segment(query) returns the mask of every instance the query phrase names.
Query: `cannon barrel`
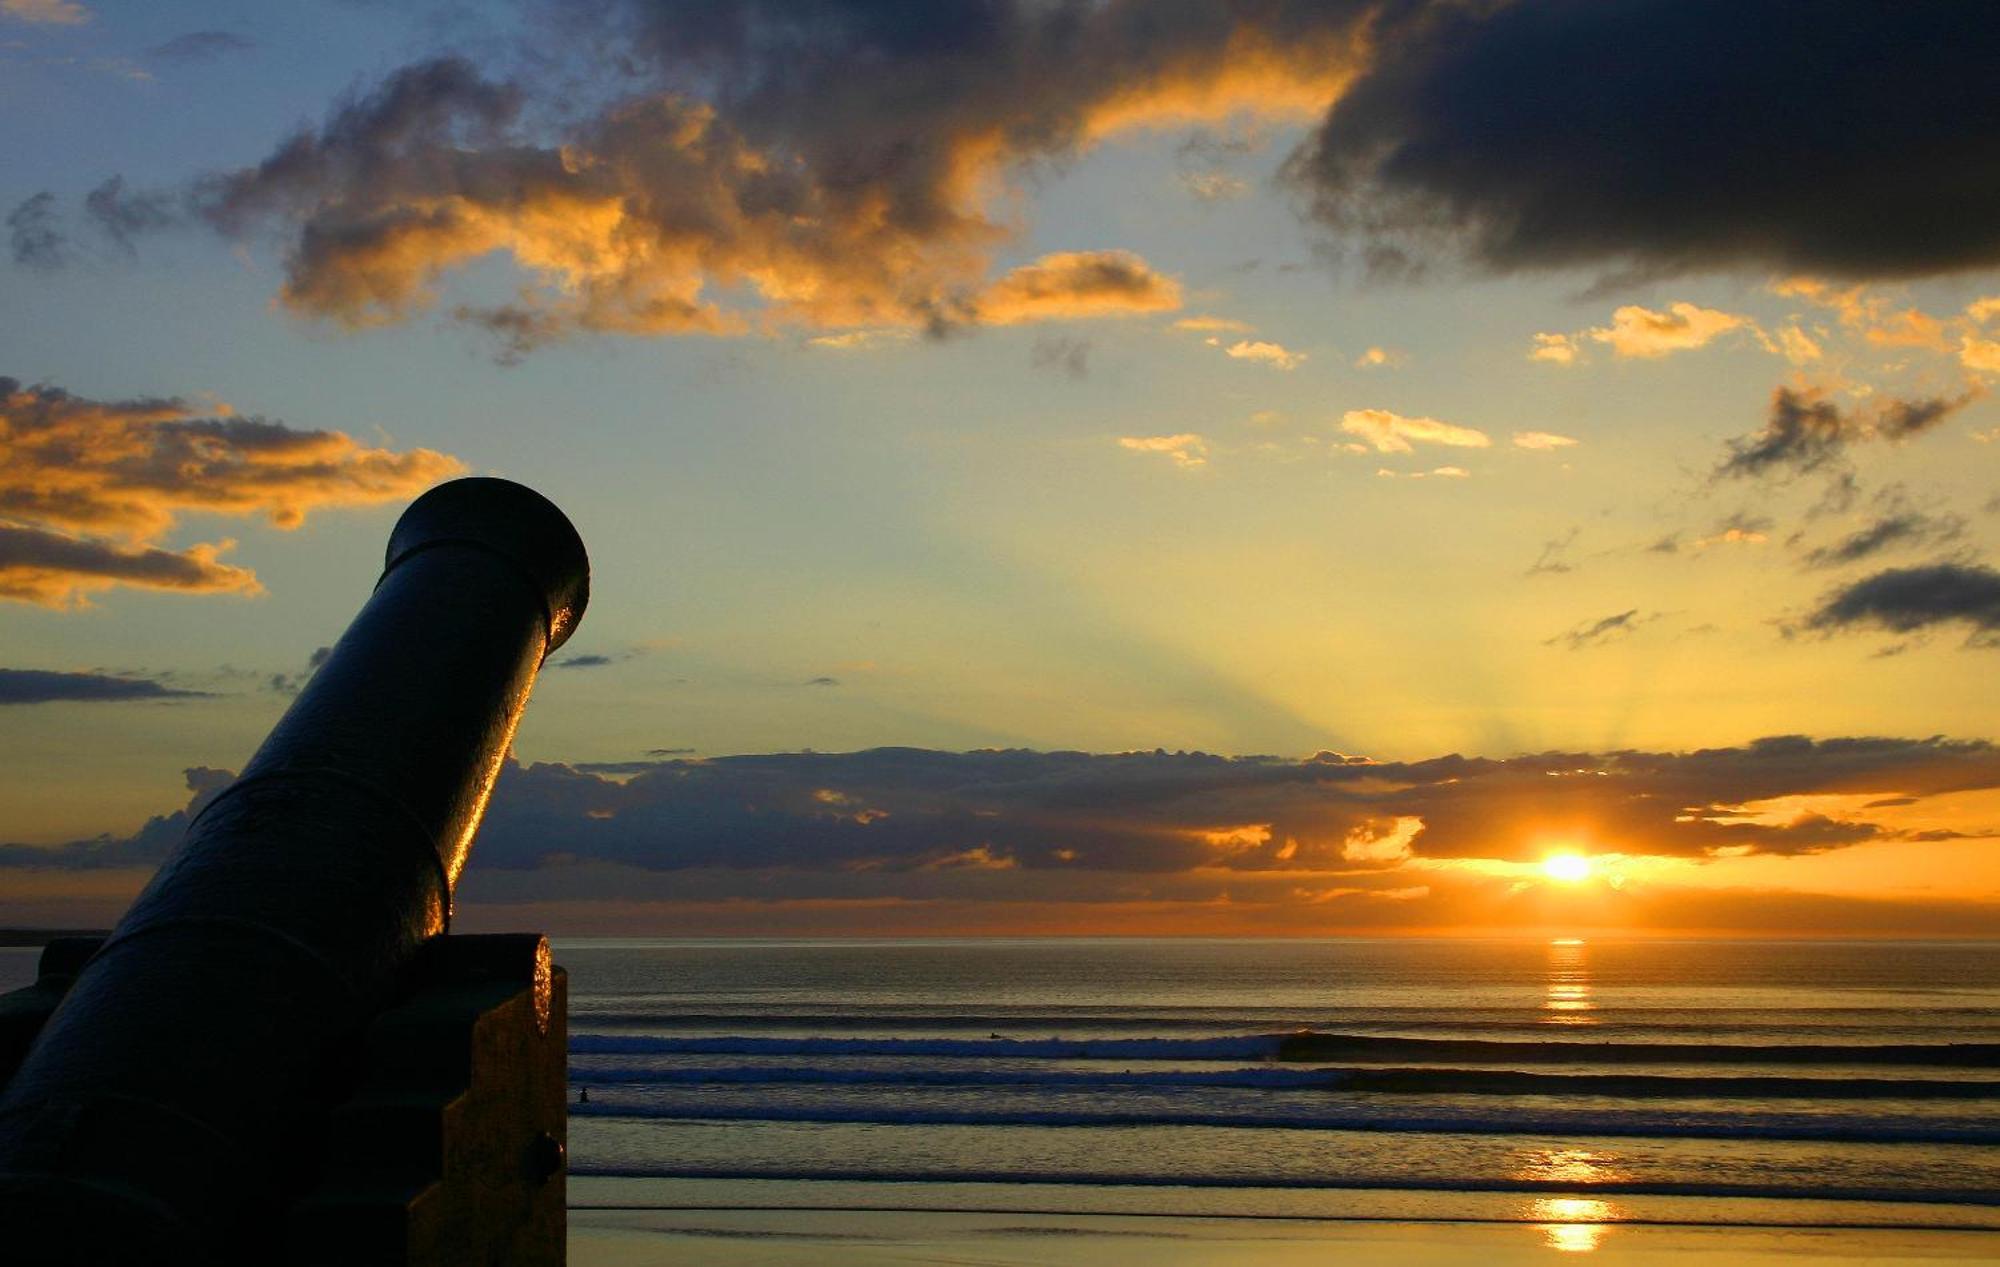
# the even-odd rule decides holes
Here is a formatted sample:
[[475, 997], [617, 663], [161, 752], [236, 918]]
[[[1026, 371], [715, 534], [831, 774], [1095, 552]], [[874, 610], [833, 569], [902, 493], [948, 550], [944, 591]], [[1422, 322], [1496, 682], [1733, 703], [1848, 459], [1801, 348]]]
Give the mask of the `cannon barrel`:
[[412, 503], [395, 527], [375, 592], [237, 779], [195, 816], [182, 842], [75, 980], [0, 1095], [0, 1257], [12, 1262], [265, 1262], [281, 1211], [311, 1179], [309, 1157], [369, 1018], [401, 998], [423, 945], [449, 928], [452, 893], [542, 661], [572, 633], [588, 600], [588, 560], [578, 534], [556, 506], [522, 485], [475, 477], [439, 485]]

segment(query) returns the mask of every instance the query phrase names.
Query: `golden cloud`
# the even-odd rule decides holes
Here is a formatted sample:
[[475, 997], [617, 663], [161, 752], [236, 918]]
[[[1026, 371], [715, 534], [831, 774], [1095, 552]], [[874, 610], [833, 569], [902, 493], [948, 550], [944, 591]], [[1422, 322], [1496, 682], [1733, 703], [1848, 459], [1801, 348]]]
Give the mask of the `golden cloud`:
[[1749, 318], [1719, 310], [1703, 308], [1688, 302], [1675, 302], [1663, 313], [1635, 305], [1622, 306], [1614, 311], [1611, 326], [1592, 329], [1586, 333], [1593, 340], [1610, 345], [1617, 356], [1632, 358], [1657, 358], [1673, 352], [1700, 348], [1723, 334], [1749, 325]]
[[1292, 370], [1309, 357], [1303, 353], [1294, 352], [1275, 342], [1256, 340], [1241, 340], [1223, 349], [1230, 358], [1268, 365], [1272, 368], [1283, 371]]
[[1363, 437], [1377, 452], [1409, 453], [1415, 443], [1428, 443], [1450, 447], [1483, 448], [1491, 446], [1491, 439], [1483, 432], [1425, 417], [1411, 418], [1380, 409], [1347, 410], [1340, 425], [1343, 432]]
[[984, 291], [972, 307], [980, 321], [987, 324], [1008, 325], [1047, 320], [1109, 317], [1176, 309], [1182, 304], [1180, 283], [1153, 270], [1143, 259], [1127, 251], [1106, 251], [1054, 253], [1010, 271]]
[[1185, 433], [1181, 434], [1146, 437], [1122, 437], [1117, 441], [1121, 447], [1134, 452], [1163, 454], [1171, 458], [1182, 470], [1198, 467], [1206, 463], [1208, 451], [1205, 439], [1200, 434]]
[[424, 448], [401, 452], [367, 447], [341, 432], [294, 429], [262, 418], [236, 416], [224, 406], [208, 417], [177, 398], [98, 401], [0, 376], [0, 596], [54, 606], [75, 605], [89, 592], [119, 585], [199, 592], [256, 592], [259, 586], [252, 572], [217, 562], [230, 543], [194, 546], [174, 553], [156, 544], [188, 512], [262, 516], [281, 529], [296, 528], [315, 510], [400, 500], [464, 469], [456, 459]]
[[[496, 308], [457, 306], [452, 313], [499, 336], [509, 355], [579, 330], [635, 334], [737, 334], [799, 326], [818, 331], [1059, 320], [1178, 308], [1179, 287], [1124, 251], [1053, 255], [996, 279], [992, 256], [1019, 235], [1025, 194], [1016, 176], [1033, 162], [1074, 157], [1105, 138], [1135, 129], [1252, 119], [1298, 121], [1321, 115], [1365, 63], [1367, 15], [1277, 14], [1227, 24], [1114, 5], [1057, 18], [1026, 7], [1001, 19], [1020, 28], [982, 48], [983, 71], [886, 51], [875, 75], [812, 78], [769, 93], [762, 53], [747, 45], [717, 63], [712, 102], [688, 98], [679, 65], [663, 55], [656, 83], [558, 135], [526, 124], [526, 89], [489, 80], [467, 62], [449, 58], [407, 66], [254, 166], [199, 183], [193, 203], [214, 226], [236, 237], [268, 226], [287, 244], [282, 302], [295, 313], [352, 327], [398, 322], [437, 304], [450, 275], [487, 255], [507, 255], [526, 275], [518, 300]], [[681, 17], [660, 13], [661, 47], [673, 46]], [[813, 106], [801, 112], [781, 99], [793, 90]], [[909, 111], [911, 99], [939, 101], [936, 111]]]

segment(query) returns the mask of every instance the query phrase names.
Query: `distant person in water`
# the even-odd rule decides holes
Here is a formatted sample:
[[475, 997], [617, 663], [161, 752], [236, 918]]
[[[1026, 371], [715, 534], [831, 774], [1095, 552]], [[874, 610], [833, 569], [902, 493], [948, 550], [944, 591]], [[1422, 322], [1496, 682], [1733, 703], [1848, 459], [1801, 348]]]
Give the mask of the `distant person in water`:
[[586, 1104], [590, 1103], [590, 1099], [588, 1087], [584, 1087], [580, 1089], [578, 1104]]

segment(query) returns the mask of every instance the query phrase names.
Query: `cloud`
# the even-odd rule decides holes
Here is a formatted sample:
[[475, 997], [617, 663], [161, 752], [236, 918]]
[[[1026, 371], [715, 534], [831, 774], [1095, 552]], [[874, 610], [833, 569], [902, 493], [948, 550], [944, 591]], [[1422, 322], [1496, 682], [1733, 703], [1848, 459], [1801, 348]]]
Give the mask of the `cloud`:
[[1792, 364], [1801, 366], [1822, 359], [1824, 349], [1797, 325], [1788, 325], [1780, 329], [1775, 337], [1776, 349]]
[[296, 695], [317, 670], [325, 664], [332, 654], [332, 646], [322, 646], [315, 649], [308, 657], [304, 669], [295, 673], [275, 673], [267, 681], [268, 688], [277, 693], [287, 695]]
[[0, 578], [0, 596], [57, 606], [72, 605], [85, 593], [118, 584], [193, 592], [257, 592], [253, 573], [218, 562], [227, 542], [168, 552], [153, 545], [189, 512], [263, 516], [279, 528], [296, 528], [315, 510], [401, 500], [463, 469], [455, 459], [423, 448], [402, 452], [366, 447], [342, 432], [295, 429], [263, 418], [236, 416], [225, 407], [206, 415], [176, 397], [101, 401], [0, 376]]
[[1747, 317], [1676, 301], [1663, 313], [1635, 305], [1622, 306], [1614, 311], [1611, 326], [1591, 329], [1587, 337], [1610, 346], [1617, 356], [1629, 358], [1658, 358], [1673, 352], [1699, 348], [1728, 332], [1744, 328], [1750, 324]]
[[1369, 346], [1354, 361], [1355, 368], [1379, 368], [1399, 366], [1407, 360], [1407, 355], [1398, 350], [1379, 346]]
[[228, 55], [250, 51], [257, 47], [256, 42], [246, 37], [229, 32], [216, 30], [201, 30], [177, 36], [149, 50], [146, 56], [152, 60], [182, 63], [195, 63], [211, 61]]
[[0, 706], [61, 702], [98, 702], [209, 697], [205, 692], [175, 688], [150, 678], [83, 672], [66, 672], [0, 668]]
[[1717, 477], [1761, 477], [1769, 475], [1810, 473], [1840, 461], [1851, 444], [1879, 440], [1902, 441], [1931, 429], [1976, 397], [1977, 392], [1913, 400], [1889, 399], [1866, 411], [1844, 410], [1828, 399], [1823, 389], [1781, 386], [1774, 390], [1767, 424], [1761, 432], [1729, 442], [1728, 453], [1716, 470]]
[[1637, 608], [1589, 621], [1585, 621], [1544, 641], [1544, 646], [1561, 646], [1571, 651], [1577, 651], [1626, 637], [1644, 625], [1659, 617], [1659, 612], [1643, 616]]
[[[649, 335], [903, 327], [917, 329], [1168, 310], [1179, 302], [1177, 286], [1125, 252], [1067, 252], [996, 278], [992, 263], [1024, 229], [1025, 177], [1132, 130], [1242, 119], [1306, 121], [1325, 109], [1362, 64], [1369, 7], [1282, 2], [1236, 13], [1135, 4], [1052, 6], [1025, 0], [893, 10], [869, 5], [551, 0], [523, 79], [499, 80], [459, 57], [407, 64], [248, 168], [211, 174], [175, 192], [186, 212], [237, 241], [275, 240], [286, 259], [281, 302], [294, 313], [351, 328], [399, 322], [439, 305], [479, 324], [482, 308], [444, 302], [451, 276], [490, 254], [511, 258], [523, 276], [510, 321], [556, 338], [581, 331]], [[583, 74], [604, 88], [591, 107], [576, 108], [571, 86]]]
[[1965, 522], [1956, 516], [1936, 517], [1905, 509], [1882, 515], [1840, 540], [1811, 549], [1804, 555], [1803, 562], [1809, 568], [1825, 568], [1861, 561], [1891, 549], [1944, 543], [1958, 538], [1964, 532]]
[[907, 342], [914, 337], [913, 332], [905, 329], [891, 328], [887, 329], [867, 329], [851, 331], [840, 334], [816, 336], [806, 340], [809, 346], [845, 351], [854, 351]]
[[1578, 537], [1581, 528], [1573, 526], [1560, 535], [1545, 542], [1536, 559], [1525, 572], [1525, 576], [1564, 574], [1574, 571], [1574, 565], [1567, 561], [1567, 553]]
[[1729, 331], [1750, 329], [1774, 351], [1779, 349], [1748, 317], [1677, 301], [1661, 312], [1636, 305], [1621, 306], [1614, 311], [1611, 324], [1570, 334], [1537, 332], [1528, 359], [1564, 365], [1576, 364], [1582, 357], [1582, 340], [1608, 344], [1618, 358], [1656, 359], [1675, 352], [1700, 348]]
[[1177, 309], [1182, 302], [1179, 282], [1156, 272], [1139, 257], [1125, 250], [1054, 253], [1005, 274], [973, 300], [970, 312], [982, 324], [1006, 325], [1040, 321], [1124, 316]]
[[11, 211], [7, 218], [11, 256], [17, 266], [40, 271], [51, 271], [64, 265], [67, 240], [60, 229], [53, 192], [44, 191], [27, 197]]
[[113, 176], [86, 194], [85, 210], [90, 219], [117, 247], [128, 253], [133, 251], [133, 239], [140, 234], [164, 228], [174, 222], [174, 211], [170, 199], [156, 193], [151, 194], [128, 192], [121, 177]]
[[72, 0], [0, 0], [0, 15], [25, 23], [49, 25], [80, 25], [90, 22], [93, 16], [85, 6]]
[[1534, 345], [1528, 354], [1528, 359], [1566, 366], [1576, 363], [1581, 352], [1573, 336], [1561, 333], [1538, 333], [1533, 336]]
[[617, 662], [614, 657], [600, 654], [580, 654], [567, 657], [556, 662], [552, 667], [560, 669], [591, 668], [605, 667]]
[[1970, 335], [1964, 335], [1961, 340], [1959, 354], [1961, 362], [1966, 368], [1982, 373], [2000, 374], [2000, 341], [1983, 339]]
[[1173, 324], [1173, 329], [1203, 333], [1250, 333], [1254, 327], [1243, 321], [1217, 316], [1197, 315], [1178, 319]]
[[[1698, 551], [1716, 545], [1760, 545], [1767, 542], [1775, 524], [1769, 517], [1738, 510], [1715, 523], [1708, 535], [1696, 539], [1691, 545]], [[1653, 548], [1656, 552], [1671, 553], [1675, 551], [1659, 548], [1664, 543], [1657, 543]]]
[[1579, 443], [1575, 438], [1554, 433], [1541, 431], [1520, 431], [1512, 434], [1511, 442], [1515, 447], [1535, 451], [1546, 451], [1575, 446]]
[[[903, 748], [622, 762], [601, 774], [558, 763], [505, 766], [481, 832], [473, 874], [520, 871], [538, 887], [590, 882], [589, 866], [619, 867], [594, 896], [615, 899], [648, 873], [674, 875], [678, 887], [744, 898], [767, 886], [820, 895], [936, 895], [940, 873], [958, 871], [961, 896], [997, 898], [1063, 895], [1129, 901], [1135, 890], [1213, 893], [1218, 883], [1405, 887], [1449, 878], [1437, 861], [1479, 859], [1531, 862], [1586, 823], [1603, 853], [1700, 859], [1743, 854], [1798, 855], [1909, 837], [1884, 801], [2000, 787], [2000, 749], [1979, 740], [1779, 737], [1700, 751], [1541, 752], [1499, 759], [1455, 755], [1387, 762], [1326, 752], [1300, 759], [1160, 751], [1104, 754], [1002, 750], [956, 752]], [[0, 865], [84, 868], [160, 857], [187, 820], [230, 776], [191, 771], [189, 810], [155, 819], [132, 838], [39, 849], [0, 847]]]
[[1204, 465], [1207, 460], [1208, 450], [1205, 439], [1196, 433], [1144, 437], [1119, 437], [1118, 444], [1129, 451], [1167, 455], [1181, 469], [1191, 469]]
[[253, 571], [220, 562], [218, 557], [234, 546], [232, 541], [195, 545], [176, 552], [145, 546], [128, 546], [0, 521], [0, 598], [59, 608], [84, 605], [88, 594], [118, 586], [188, 593], [262, 593], [262, 588]]
[[184, 769], [184, 780], [191, 797], [185, 808], [151, 818], [130, 837], [117, 838], [106, 836], [49, 847], [0, 843], [0, 867], [60, 867], [71, 871], [158, 865], [179, 846], [191, 821], [236, 777], [229, 771], [197, 766]]
[[1178, 181], [1195, 199], [1206, 202], [1232, 200], [1247, 196], [1251, 190], [1249, 183], [1225, 172], [1215, 171], [1179, 173]]
[[841, 685], [838, 679], [828, 676], [816, 676], [806, 681], [804, 685], [815, 687], [837, 687]]
[[1490, 446], [1490, 438], [1483, 432], [1425, 417], [1409, 418], [1381, 409], [1348, 410], [1342, 417], [1341, 431], [1364, 438], [1377, 452], [1413, 452], [1413, 442], [1435, 444], [1452, 447], [1483, 448]]
[[1031, 349], [1031, 363], [1034, 368], [1059, 372], [1073, 380], [1081, 380], [1089, 375], [1088, 359], [1092, 346], [1089, 340], [1065, 336], [1038, 335]]
[[1274, 342], [1246, 340], [1241, 340], [1223, 349], [1230, 358], [1264, 364], [1281, 371], [1291, 371], [1308, 358], [1306, 354], [1293, 352]]
[[1373, 250], [1415, 260], [1452, 256], [1494, 273], [1584, 266], [1649, 276], [1717, 269], [1811, 271], [1849, 277], [1921, 276], [2000, 264], [2000, 187], [1982, 178], [2000, 158], [2000, 104], [1966, 91], [1985, 77], [1991, 52], [1988, 16], [1977, 5], [1882, 5], [1873, 0], [1829, 0], [1804, 7], [1779, 0], [1546, 0], [1531, 4], [1415, 5], [1387, 8], [1373, 60], [1289, 168], [1323, 221]]
[[1921, 632], [1942, 625], [1965, 625], [1969, 631], [1968, 646], [1987, 647], [2000, 646], [2000, 572], [1980, 564], [1942, 562], [1924, 566], [1885, 570], [1835, 590], [1793, 628], [1799, 631], [1832, 634], [1873, 627], [1900, 634]]

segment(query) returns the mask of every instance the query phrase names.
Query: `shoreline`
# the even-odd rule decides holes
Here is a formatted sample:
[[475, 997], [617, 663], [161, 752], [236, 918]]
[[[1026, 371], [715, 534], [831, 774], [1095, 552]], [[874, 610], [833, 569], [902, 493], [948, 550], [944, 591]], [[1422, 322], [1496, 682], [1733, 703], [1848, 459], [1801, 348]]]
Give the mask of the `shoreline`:
[[1993, 1204], [1785, 1197], [1640, 1195], [1411, 1188], [1299, 1188], [1150, 1185], [1030, 1184], [979, 1181], [741, 1178], [654, 1178], [572, 1175], [568, 1182], [568, 1209], [583, 1221], [635, 1213], [712, 1213], [780, 1218], [815, 1213], [859, 1213], [1264, 1223], [1410, 1223], [1511, 1228], [1560, 1224], [1606, 1228], [1724, 1228], [1773, 1232], [1827, 1230], [2000, 1234], [2000, 1209]]
[[1033, 1211], [944, 1211], [907, 1209], [571, 1208], [569, 1249], [576, 1267], [633, 1267], [655, 1263], [705, 1263], [717, 1266], [844, 1267], [875, 1263], [1033, 1267], [1052, 1262], [1082, 1262], [1098, 1267], [1317, 1266], [1333, 1258], [1424, 1267], [1462, 1263], [1475, 1256], [1489, 1267], [1551, 1262], [1578, 1253], [1593, 1253], [1600, 1264], [1678, 1264], [1693, 1256], [1756, 1267], [1796, 1264], [1803, 1255], [1830, 1264], [1921, 1264], [1945, 1261], [1990, 1261], [1996, 1243], [1990, 1230], [1571, 1222], [1513, 1223], [1381, 1218], [1258, 1218], [1180, 1215], [1059, 1214]]

